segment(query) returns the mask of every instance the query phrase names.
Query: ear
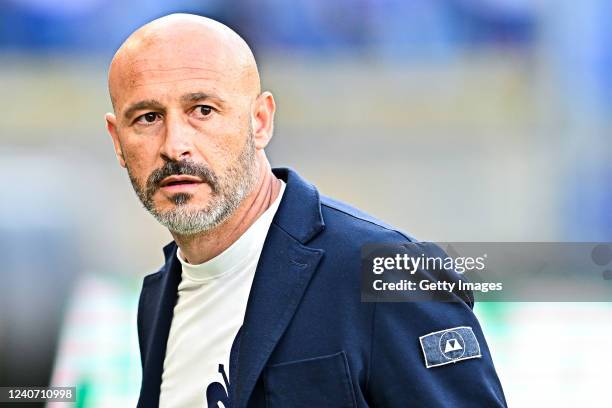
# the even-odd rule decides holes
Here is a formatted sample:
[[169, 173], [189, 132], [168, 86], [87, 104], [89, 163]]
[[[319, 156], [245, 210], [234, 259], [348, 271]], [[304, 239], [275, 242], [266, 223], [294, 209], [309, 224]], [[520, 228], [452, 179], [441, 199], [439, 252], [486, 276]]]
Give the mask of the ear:
[[257, 149], [262, 149], [266, 147], [271, 139], [273, 134], [273, 125], [276, 106], [273, 95], [268, 91], [264, 91], [254, 100], [252, 115], [253, 132], [255, 145]]
[[120, 165], [125, 168], [126, 164], [118, 137], [117, 126], [116, 127], [117, 121], [115, 115], [111, 113], [107, 113], [105, 116], [107, 130], [112, 139], [114, 146], [115, 152]]

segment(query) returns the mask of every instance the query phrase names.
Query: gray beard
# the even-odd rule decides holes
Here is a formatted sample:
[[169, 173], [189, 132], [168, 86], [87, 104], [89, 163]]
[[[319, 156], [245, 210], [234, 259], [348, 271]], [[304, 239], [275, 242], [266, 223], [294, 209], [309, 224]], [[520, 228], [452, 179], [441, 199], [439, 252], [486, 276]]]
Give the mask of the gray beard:
[[161, 224], [172, 232], [183, 235], [191, 235], [210, 231], [228, 219], [253, 189], [259, 173], [259, 164], [255, 158], [254, 136], [250, 130], [245, 147], [235, 162], [221, 178], [213, 176], [206, 179], [212, 189], [209, 203], [202, 209], [189, 204], [192, 195], [185, 193], [178, 193], [171, 197], [176, 207], [166, 211], [158, 211], [155, 207], [152, 197], [156, 189], [140, 187], [128, 168], [128, 173], [133, 186], [142, 204], [157, 220]]

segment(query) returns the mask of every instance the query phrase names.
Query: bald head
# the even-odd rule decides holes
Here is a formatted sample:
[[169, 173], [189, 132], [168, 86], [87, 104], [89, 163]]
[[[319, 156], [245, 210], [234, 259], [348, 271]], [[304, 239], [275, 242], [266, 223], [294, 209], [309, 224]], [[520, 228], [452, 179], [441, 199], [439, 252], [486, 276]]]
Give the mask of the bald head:
[[186, 14], [173, 14], [155, 20], [143, 26], [130, 35], [117, 51], [110, 65], [108, 80], [109, 91], [113, 107], [116, 113], [120, 110], [126, 93], [146, 83], [157, 80], [164, 81], [180, 81], [182, 75], [186, 81], [197, 71], [199, 76], [208, 73], [211, 78], [221, 75], [232, 91], [255, 97], [260, 93], [260, 79], [254, 57], [248, 45], [238, 34], [228, 27], [216, 21], [201, 16]]
[[[192, 234], [222, 227], [223, 223], [246, 202], [253, 201], [274, 177], [264, 151], [272, 136], [276, 104], [270, 91], [261, 92], [258, 72], [253, 55], [245, 41], [229, 28], [213, 20], [193, 15], [175, 14], [158, 19], [140, 28], [129, 37], [115, 54], [109, 70], [109, 86], [114, 112], [105, 114], [106, 126], [112, 140], [118, 161], [127, 171], [134, 188], [145, 207], [164, 225], [177, 234]], [[261, 212], [254, 211], [255, 218]]]

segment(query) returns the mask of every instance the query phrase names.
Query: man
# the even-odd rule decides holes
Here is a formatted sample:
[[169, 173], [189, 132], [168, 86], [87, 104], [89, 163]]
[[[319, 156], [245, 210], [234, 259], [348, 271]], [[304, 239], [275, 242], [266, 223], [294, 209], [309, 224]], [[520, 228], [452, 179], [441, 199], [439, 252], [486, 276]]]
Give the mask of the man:
[[[145, 277], [139, 304], [138, 326], [143, 375], [139, 407], [308, 407], [505, 406], [503, 394], [479, 325], [467, 303], [361, 303], [360, 298], [360, 248], [367, 242], [409, 243], [412, 239], [351, 207], [319, 195], [315, 188], [289, 169], [272, 169], [263, 151], [272, 137], [275, 102], [271, 92], [262, 92], [255, 60], [247, 44], [228, 27], [203, 17], [182, 14], [163, 17], [136, 30], [117, 51], [109, 70], [109, 89], [114, 111], [105, 117], [120, 165], [126, 168], [134, 188], [146, 209], [169, 230], [175, 240], [164, 248], [166, 262], [159, 272]], [[470, 358], [442, 367], [426, 368], [427, 352], [418, 337], [453, 327], [468, 327], [481, 350]]]

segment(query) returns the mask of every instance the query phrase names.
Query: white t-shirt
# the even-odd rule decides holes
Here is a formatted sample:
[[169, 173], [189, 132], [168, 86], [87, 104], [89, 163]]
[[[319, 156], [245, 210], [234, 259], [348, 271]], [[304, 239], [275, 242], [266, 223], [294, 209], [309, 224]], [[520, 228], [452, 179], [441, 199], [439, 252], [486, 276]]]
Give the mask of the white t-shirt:
[[182, 265], [181, 281], [178, 287], [178, 295], [168, 339], [161, 384], [159, 407], [228, 407], [229, 358], [233, 341], [243, 322], [248, 298], [256, 268], [269, 227], [280, 203], [286, 185], [281, 179], [281, 190], [275, 201], [249, 228], [242, 236], [223, 252], [207, 262], [197, 265], [187, 263], [178, 249], [177, 256]]

